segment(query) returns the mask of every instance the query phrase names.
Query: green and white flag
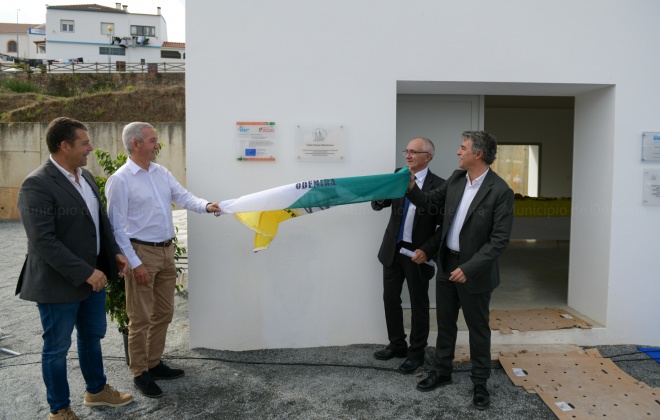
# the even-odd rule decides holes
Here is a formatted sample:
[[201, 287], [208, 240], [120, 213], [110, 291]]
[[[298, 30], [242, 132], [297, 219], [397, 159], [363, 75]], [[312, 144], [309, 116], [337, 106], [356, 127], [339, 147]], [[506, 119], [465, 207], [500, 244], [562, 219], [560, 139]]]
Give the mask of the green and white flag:
[[223, 213], [233, 213], [236, 218], [255, 232], [254, 251], [266, 249], [276, 234], [279, 223], [292, 218], [312, 213], [335, 206], [402, 197], [406, 192], [410, 179], [410, 174], [407, 166], [396, 173], [356, 177], [307, 180], [270, 189], [221, 202], [220, 206]]

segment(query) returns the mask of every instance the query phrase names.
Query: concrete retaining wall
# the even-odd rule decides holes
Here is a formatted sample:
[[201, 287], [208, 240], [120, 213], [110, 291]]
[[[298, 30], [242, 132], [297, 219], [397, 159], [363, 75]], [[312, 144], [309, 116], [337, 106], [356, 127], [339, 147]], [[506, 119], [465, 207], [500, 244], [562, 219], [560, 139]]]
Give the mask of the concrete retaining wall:
[[[45, 140], [48, 123], [0, 123], [0, 219], [15, 219], [19, 217], [16, 205], [17, 194], [24, 179], [42, 163], [48, 158], [49, 154]], [[159, 134], [159, 141], [165, 144], [158, 159], [158, 163], [162, 164], [168, 168], [182, 185], [186, 186], [185, 145], [185, 123], [153, 123]], [[121, 140], [121, 135], [125, 122], [119, 123], [86, 123], [89, 130], [90, 139], [94, 148], [100, 148], [109, 151], [113, 157], [120, 153], [126, 153]], [[91, 155], [89, 159], [87, 168], [95, 175], [104, 175], [97, 162], [95, 156]]]

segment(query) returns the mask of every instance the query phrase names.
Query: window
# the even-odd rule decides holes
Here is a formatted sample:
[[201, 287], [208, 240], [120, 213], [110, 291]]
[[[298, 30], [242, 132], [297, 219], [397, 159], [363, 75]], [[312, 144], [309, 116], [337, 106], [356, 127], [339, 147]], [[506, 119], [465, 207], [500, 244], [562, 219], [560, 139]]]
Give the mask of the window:
[[132, 25], [131, 28], [131, 36], [145, 36], [154, 37], [156, 36], [155, 31], [155, 27], [151, 26], [140, 26]]
[[64, 32], [74, 32], [74, 21], [72, 20], [61, 20], [61, 31]]
[[44, 43], [40, 43], [36, 44], [37, 52], [37, 54], [45, 54], [46, 52], [46, 48], [45, 41]]
[[505, 180], [514, 193], [537, 198], [539, 190], [539, 174], [540, 152], [540, 145], [536, 144], [524, 145], [507, 145], [499, 144], [497, 150], [497, 157], [491, 168]]
[[101, 22], [101, 34], [104, 35], [111, 35], [113, 34], [115, 25], [111, 22]]
[[161, 58], [168, 58], [181, 59], [181, 53], [178, 51], [173, 51], [161, 50]]
[[126, 56], [126, 52], [125, 54], [126, 49], [125, 48], [117, 47], [99, 47], [99, 54], [102, 55]]
[[17, 42], [12, 40], [7, 43], [7, 52], [10, 53], [16, 53], [17, 51]]

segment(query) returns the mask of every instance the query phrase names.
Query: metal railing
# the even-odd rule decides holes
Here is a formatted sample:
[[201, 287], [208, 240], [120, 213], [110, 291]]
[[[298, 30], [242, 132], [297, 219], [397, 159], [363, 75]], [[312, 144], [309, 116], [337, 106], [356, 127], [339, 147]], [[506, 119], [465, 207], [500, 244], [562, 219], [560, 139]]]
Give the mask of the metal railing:
[[[101, 63], [97, 62], [91, 63], [52, 63], [44, 64], [45, 67], [30, 67], [31, 72], [36, 73], [41, 73], [45, 71], [47, 73], [185, 73], [185, 63], [166, 62], [158, 63], [129, 63], [121, 61], [110, 63]], [[0, 62], [0, 74], [25, 73], [25, 69], [13, 63], [8, 63]]]
[[[180, 73], [185, 72], [185, 63], [166, 62], [158, 63], [129, 63], [121, 61], [110, 63], [50, 63], [46, 65], [46, 72], [49, 73]], [[39, 72], [38, 68], [33, 71]]]

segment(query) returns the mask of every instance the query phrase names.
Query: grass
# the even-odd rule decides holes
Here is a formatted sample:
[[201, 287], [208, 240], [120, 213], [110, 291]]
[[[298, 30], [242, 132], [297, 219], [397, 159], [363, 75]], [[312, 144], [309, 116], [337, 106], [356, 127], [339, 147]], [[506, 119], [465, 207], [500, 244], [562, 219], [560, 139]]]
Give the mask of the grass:
[[39, 93], [39, 88], [35, 85], [27, 81], [12, 79], [10, 79], [1, 84], [3, 87], [13, 92], [18, 93]]

